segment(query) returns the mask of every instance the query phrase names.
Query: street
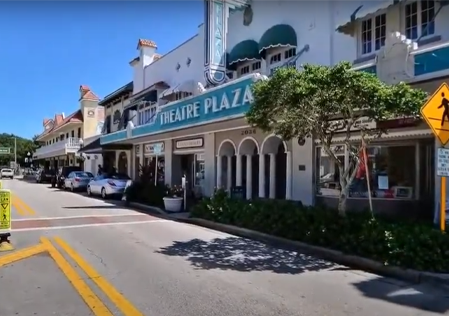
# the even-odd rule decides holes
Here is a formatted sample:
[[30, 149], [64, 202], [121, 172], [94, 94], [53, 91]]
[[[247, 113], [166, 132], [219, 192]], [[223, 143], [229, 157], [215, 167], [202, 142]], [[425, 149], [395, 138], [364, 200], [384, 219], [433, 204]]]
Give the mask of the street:
[[413, 285], [336, 265], [331, 263], [204, 228], [162, 219], [122, 207], [119, 202], [107, 202], [78, 194], [49, 188], [49, 184], [38, 184], [17, 180], [2, 180], [3, 187], [13, 192], [13, 227], [11, 241], [16, 250], [0, 253], [0, 316], [64, 315], [83, 316], [91, 315], [162, 316], [264, 315], [344, 316], [350, 315], [381, 316], [449, 315], [449, 294], [428, 285]]

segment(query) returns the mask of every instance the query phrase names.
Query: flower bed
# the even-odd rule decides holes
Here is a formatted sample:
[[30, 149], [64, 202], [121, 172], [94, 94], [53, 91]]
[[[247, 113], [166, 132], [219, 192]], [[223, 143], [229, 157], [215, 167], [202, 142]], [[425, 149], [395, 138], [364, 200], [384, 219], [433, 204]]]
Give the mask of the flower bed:
[[425, 271], [445, 273], [449, 273], [449, 238], [447, 234], [443, 233], [429, 225], [413, 223], [399, 223], [378, 218], [374, 220], [369, 212], [348, 213], [346, 217], [340, 217], [335, 210], [319, 207], [306, 207], [297, 202], [273, 200], [260, 200], [250, 201], [231, 199], [222, 191], [218, 191], [212, 198], [208, 198], [196, 205], [192, 212], [192, 216], [225, 224], [238, 226], [289, 239], [338, 250], [348, 254], [356, 255], [376, 260], [384, 264]]

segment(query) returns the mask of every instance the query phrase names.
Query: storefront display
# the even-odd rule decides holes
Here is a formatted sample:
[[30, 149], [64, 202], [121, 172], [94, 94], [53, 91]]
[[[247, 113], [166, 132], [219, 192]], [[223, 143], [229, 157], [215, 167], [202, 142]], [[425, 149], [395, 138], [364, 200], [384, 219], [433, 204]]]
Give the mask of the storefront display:
[[[370, 194], [372, 198], [395, 199], [412, 199], [416, 196], [414, 191], [416, 176], [416, 144], [402, 146], [400, 145], [391, 146], [381, 145], [372, 145], [366, 148], [366, 154], [367, 162], [364, 161], [364, 155], [360, 154], [358, 158], [360, 162], [354, 177], [349, 187], [348, 194], [349, 198], [368, 198]], [[318, 147], [316, 156], [317, 166], [317, 194], [321, 196], [335, 197], [339, 197], [341, 189], [340, 180], [340, 173], [337, 165], [326, 153], [322, 147]], [[351, 158], [348, 151], [345, 150], [345, 146], [335, 146], [332, 150], [337, 158], [345, 165], [345, 162], [356, 158]]]

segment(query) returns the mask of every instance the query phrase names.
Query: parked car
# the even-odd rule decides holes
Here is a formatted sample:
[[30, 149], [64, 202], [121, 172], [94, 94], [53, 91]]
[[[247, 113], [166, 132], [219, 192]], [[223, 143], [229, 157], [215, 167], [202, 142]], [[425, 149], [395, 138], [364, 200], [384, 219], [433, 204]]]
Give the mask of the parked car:
[[88, 183], [87, 190], [87, 195], [100, 195], [104, 200], [110, 196], [117, 196], [121, 197], [124, 193], [127, 183], [131, 179], [128, 175], [124, 174], [117, 173], [115, 174], [106, 174], [97, 176]]
[[58, 173], [56, 173], [52, 179], [51, 184], [52, 187], [65, 188], [65, 178], [72, 172], [78, 171], [82, 171], [80, 166], [65, 166], [60, 168]]
[[37, 183], [51, 183], [51, 181], [55, 174], [56, 173], [54, 169], [41, 169], [37, 171], [35, 177]]
[[69, 174], [64, 180], [64, 189], [69, 189], [72, 191], [86, 189], [89, 183], [94, 177], [93, 173], [88, 172], [78, 171], [74, 171]]
[[13, 179], [14, 177], [14, 171], [12, 169], [8, 168], [2, 168], [0, 172], [0, 178], [9, 178]]

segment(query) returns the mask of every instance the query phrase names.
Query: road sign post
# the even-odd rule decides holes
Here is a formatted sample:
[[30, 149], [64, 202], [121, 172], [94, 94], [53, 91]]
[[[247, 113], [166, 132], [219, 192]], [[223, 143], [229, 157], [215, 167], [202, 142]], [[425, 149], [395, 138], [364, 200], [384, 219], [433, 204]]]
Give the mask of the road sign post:
[[5, 189], [1, 189], [0, 192], [0, 251], [8, 251], [14, 249], [9, 240], [11, 229], [11, 194], [10, 190]]
[[444, 148], [449, 141], [449, 86], [444, 82], [434, 93], [422, 107], [420, 112], [423, 117], [441, 144], [441, 148], [438, 148], [438, 157], [437, 176], [441, 176], [440, 195], [440, 227], [441, 231], [445, 231], [446, 221], [446, 177], [449, 176], [449, 149]]

